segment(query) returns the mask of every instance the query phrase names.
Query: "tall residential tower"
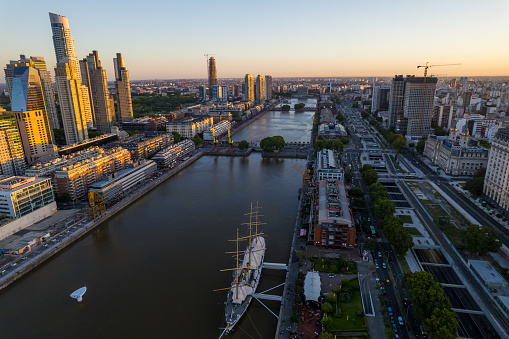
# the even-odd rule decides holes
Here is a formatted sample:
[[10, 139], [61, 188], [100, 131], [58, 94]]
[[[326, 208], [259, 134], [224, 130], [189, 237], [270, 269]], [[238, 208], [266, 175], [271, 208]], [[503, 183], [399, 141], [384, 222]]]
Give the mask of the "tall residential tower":
[[131, 95], [131, 91], [128, 71], [125, 67], [123, 58], [120, 52], [116, 54], [117, 57], [113, 59], [114, 63], [115, 75], [115, 84], [116, 96], [118, 112], [118, 118], [120, 122], [128, 122], [133, 120], [133, 113]]
[[255, 101], [258, 103], [264, 102], [265, 100], [265, 77], [262, 75], [258, 75], [256, 81]]
[[248, 74], [245, 75], [244, 92], [244, 100], [247, 101], [254, 101], [255, 97], [254, 90], [254, 79], [252, 75]]

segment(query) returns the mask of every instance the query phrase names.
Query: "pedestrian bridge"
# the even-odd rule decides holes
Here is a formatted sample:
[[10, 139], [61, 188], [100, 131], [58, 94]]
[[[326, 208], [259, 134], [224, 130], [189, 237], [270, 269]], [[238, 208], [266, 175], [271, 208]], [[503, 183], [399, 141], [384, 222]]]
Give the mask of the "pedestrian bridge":
[[288, 270], [287, 266], [286, 264], [276, 263], [271, 263], [265, 262], [262, 264], [262, 268], [265, 269], [282, 270]]
[[282, 296], [272, 295], [261, 293], [255, 293], [251, 295], [256, 299], [269, 300], [282, 302]]

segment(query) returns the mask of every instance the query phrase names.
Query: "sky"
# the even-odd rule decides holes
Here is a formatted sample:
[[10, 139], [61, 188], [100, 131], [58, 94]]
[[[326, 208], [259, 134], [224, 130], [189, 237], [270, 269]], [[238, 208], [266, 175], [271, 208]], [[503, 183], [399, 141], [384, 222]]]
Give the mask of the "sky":
[[424, 63], [439, 64], [461, 63], [461, 65], [431, 68], [428, 73], [440, 76], [509, 76], [509, 44], [507, 40], [509, 29], [509, 0], [474, 1], [470, 0], [425, 1], [333, 0], [311, 1], [292, 0], [250, 1], [194, 0], [190, 1], [156, 0], [145, 1], [89, 0], [85, 1], [33, 0], [0, 0], [0, 20], [1, 24], [0, 64], [5, 65], [11, 60], [17, 60], [20, 54], [44, 57], [52, 74], [56, 63], [48, 12], [67, 16], [79, 60], [96, 49], [110, 81], [114, 80], [113, 59], [118, 51], [122, 54], [132, 80], [206, 78], [206, 53], [215, 55], [218, 78], [239, 78], [247, 74], [268, 74], [274, 77], [344, 77], [393, 76], [397, 74], [411, 74], [422, 75], [423, 70], [415, 67]]

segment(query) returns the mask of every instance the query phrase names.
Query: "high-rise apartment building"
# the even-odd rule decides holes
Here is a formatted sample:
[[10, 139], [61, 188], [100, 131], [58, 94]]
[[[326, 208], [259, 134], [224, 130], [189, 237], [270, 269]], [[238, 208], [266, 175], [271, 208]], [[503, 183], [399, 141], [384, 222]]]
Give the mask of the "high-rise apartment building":
[[120, 52], [116, 54], [117, 57], [113, 59], [114, 63], [115, 75], [115, 85], [117, 105], [118, 116], [119, 122], [128, 122], [133, 120], [133, 113], [131, 95], [131, 91], [128, 71], [125, 67], [123, 58]]
[[92, 123], [87, 126], [90, 128], [96, 125], [94, 107], [94, 102], [93, 95], [91, 90], [92, 86], [88, 68], [87, 58], [83, 58], [82, 60], [79, 60], [80, 69], [81, 83], [87, 88], [88, 92], [88, 97], [90, 106], [91, 122]]
[[14, 116], [11, 114], [0, 114], [0, 174], [8, 176], [24, 175], [26, 167], [21, 139]]
[[75, 54], [74, 41], [70, 33], [67, 17], [52, 13], [49, 13], [57, 62], [57, 66], [55, 69], [55, 77], [63, 125], [65, 133], [66, 141], [68, 145], [80, 142], [88, 138], [87, 123], [90, 127], [93, 123], [88, 88], [81, 83], [80, 66]]
[[56, 82], [61, 114], [67, 146], [78, 143], [88, 138], [88, 131], [87, 124], [92, 124], [91, 110], [90, 105], [88, 88], [81, 84], [80, 79], [76, 79], [72, 63], [67, 62], [59, 63], [55, 69], [55, 78]]
[[54, 146], [52, 142], [51, 135], [48, 128], [48, 122], [44, 110], [29, 110], [27, 111], [13, 112], [20, 135], [26, 161], [30, 166], [37, 161], [40, 157], [49, 155], [54, 157], [55, 153]]
[[265, 77], [262, 75], [258, 75], [256, 81], [255, 101], [258, 103], [264, 102], [265, 100]]
[[95, 118], [95, 125], [98, 130], [103, 133], [111, 133], [111, 127], [113, 126], [114, 114], [114, 107], [110, 106], [110, 101], [107, 84], [106, 71], [102, 68], [97, 51], [94, 51], [86, 57], [86, 61], [88, 73], [89, 92], [91, 93], [93, 110]]
[[208, 77], [209, 87], [211, 90], [212, 86], [218, 85], [217, 84], [217, 73], [215, 61], [214, 57], [210, 57], [209, 59], [208, 66]]
[[268, 100], [272, 100], [273, 96], [273, 79], [271, 75], [265, 75], [265, 99]]
[[492, 141], [486, 172], [484, 183], [484, 193], [485, 198], [498, 206], [506, 216], [509, 215], [509, 141], [509, 128], [500, 128]]
[[207, 90], [206, 86], [199, 86], [198, 91], [199, 89], [199, 99], [201, 102], [205, 102], [207, 99]]
[[246, 74], [245, 76], [244, 89], [244, 100], [247, 101], [254, 101], [255, 97], [254, 88], [254, 78], [251, 74]]
[[220, 101], [220, 100], [222, 96], [222, 86], [217, 85], [213, 85], [211, 88], [211, 99], [216, 101]]
[[371, 111], [374, 112], [377, 110], [384, 110], [384, 111], [389, 109], [390, 93], [390, 88], [391, 87], [382, 85], [383, 86], [373, 86], [372, 102], [371, 107]]
[[415, 136], [428, 137], [433, 111], [434, 99], [435, 91], [438, 79], [433, 77], [415, 77], [407, 77], [406, 82], [404, 106], [404, 115], [407, 120], [407, 126], [406, 135], [411, 137]]

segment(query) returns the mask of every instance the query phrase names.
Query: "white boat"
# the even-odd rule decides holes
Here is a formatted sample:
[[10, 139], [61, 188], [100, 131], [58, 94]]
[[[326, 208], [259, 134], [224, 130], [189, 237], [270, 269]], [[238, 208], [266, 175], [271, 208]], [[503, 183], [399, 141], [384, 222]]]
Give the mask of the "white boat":
[[[265, 239], [258, 233], [257, 226], [262, 223], [258, 223], [258, 205], [255, 210], [251, 207], [249, 227], [249, 236], [239, 238], [237, 229], [237, 239], [235, 240], [237, 244], [236, 257], [236, 268], [233, 269], [233, 280], [231, 286], [227, 288], [228, 292], [227, 300], [225, 304], [225, 315], [226, 325], [222, 333], [219, 338], [226, 334], [230, 333], [246, 311], [253, 298], [252, 294], [255, 293], [261, 276], [261, 272], [266, 248], [265, 243]], [[239, 251], [239, 241], [248, 240], [248, 245], [244, 251]], [[256, 227], [254, 235], [252, 232], [254, 225]], [[242, 261], [239, 257], [243, 254]]]
[[80, 303], [84, 300], [82, 298], [85, 293], [87, 290], [86, 286], [85, 286], [78, 289], [71, 294], [70, 297], [73, 298], [77, 299], [78, 303]]

